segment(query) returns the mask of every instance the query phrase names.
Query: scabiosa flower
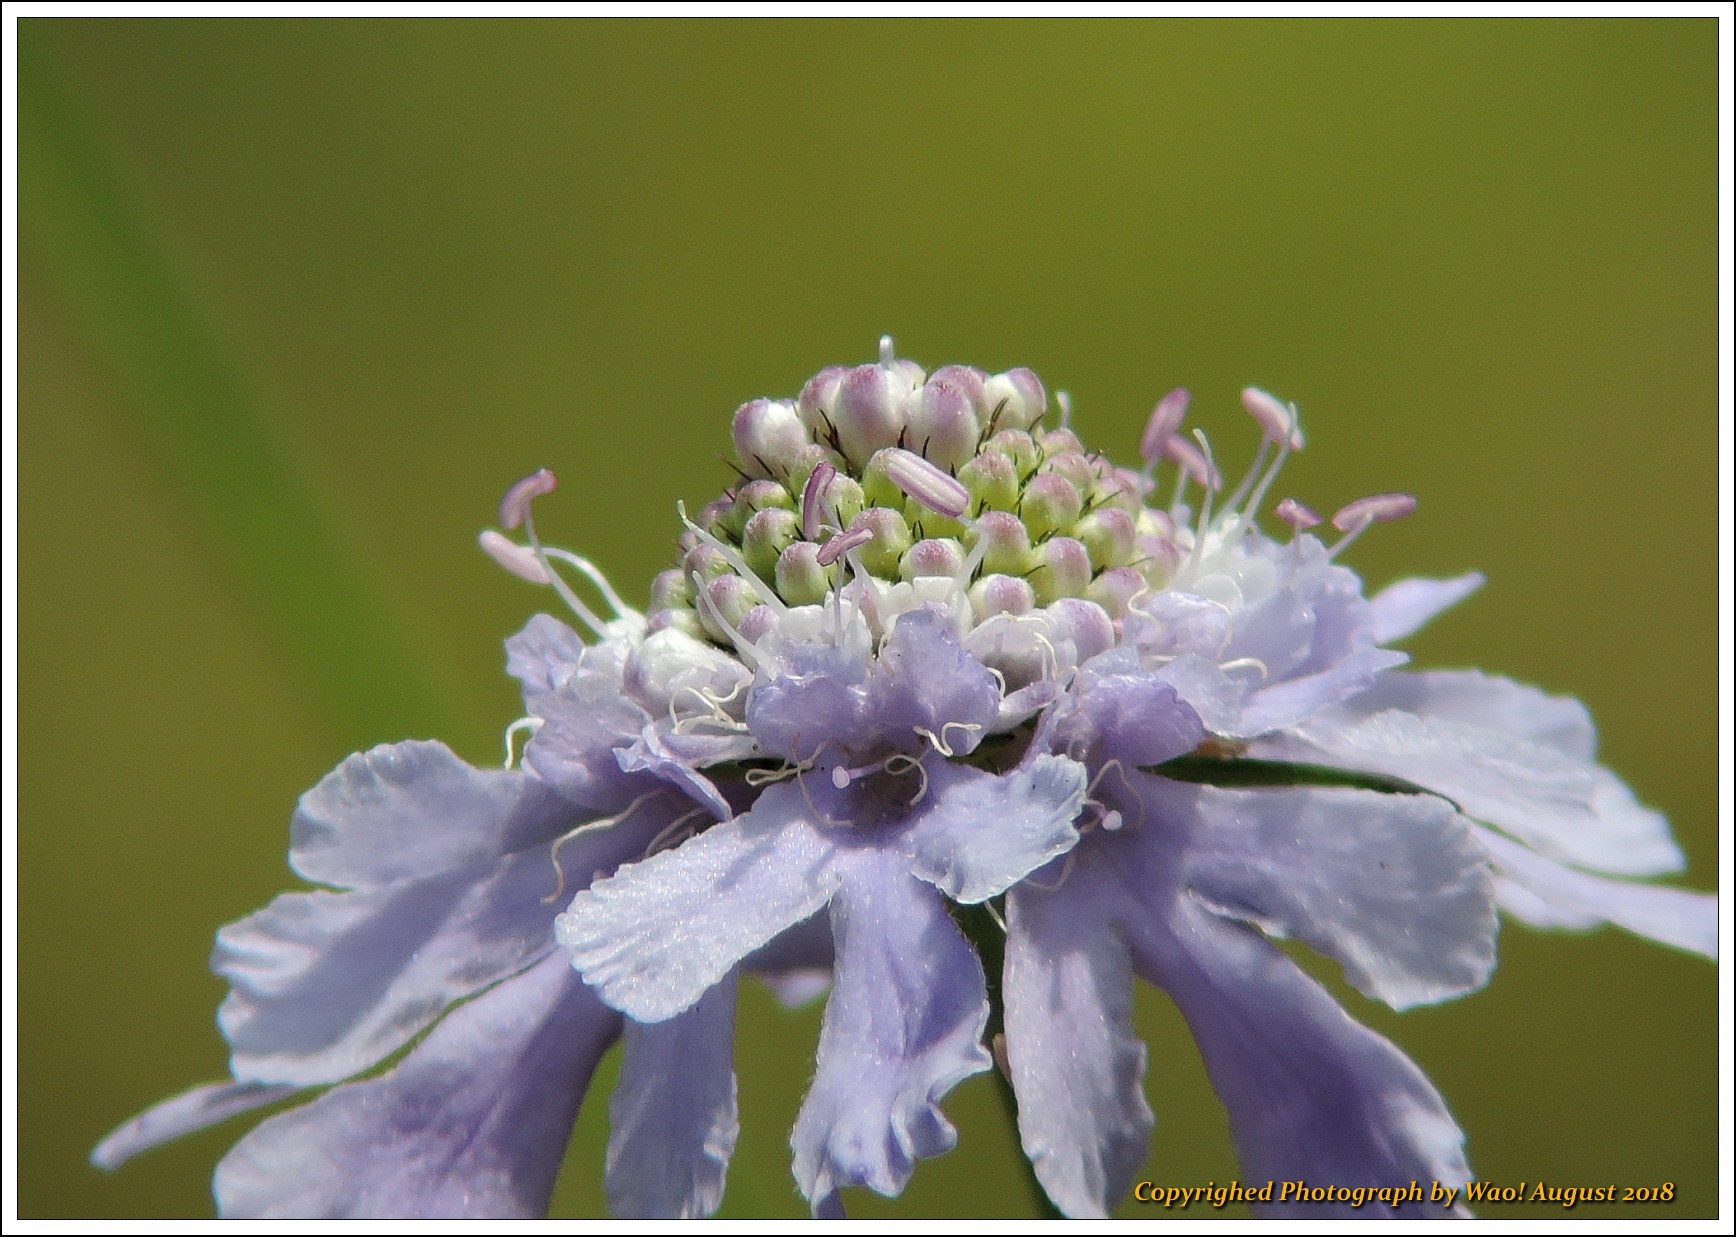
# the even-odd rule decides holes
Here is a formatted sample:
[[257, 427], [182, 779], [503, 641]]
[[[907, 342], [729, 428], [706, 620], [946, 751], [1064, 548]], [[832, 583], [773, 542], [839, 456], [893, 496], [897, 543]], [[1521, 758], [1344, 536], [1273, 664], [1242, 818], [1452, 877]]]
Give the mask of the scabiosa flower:
[[[1016, 1093], [1021, 1141], [1048, 1196], [1067, 1215], [1102, 1215], [1131, 1185], [1153, 1129], [1130, 1012], [1134, 973], [1165, 989], [1191, 1024], [1250, 1176], [1381, 1183], [1469, 1179], [1462, 1134], [1429, 1081], [1395, 1046], [1356, 1022], [1269, 941], [1292, 935], [1339, 963], [1352, 986], [1399, 1009], [1475, 990], [1493, 970], [1497, 908], [1543, 926], [1617, 925], [1712, 956], [1714, 899], [1633, 880], [1682, 867], [1665, 823], [1596, 762], [1591, 722], [1577, 703], [1473, 672], [1407, 674], [1391, 645], [1476, 589], [1481, 577], [1400, 582], [1370, 600], [1338, 556], [1371, 525], [1409, 513], [1409, 495], [1374, 495], [1338, 510], [1330, 547], [1309, 531], [1326, 522], [1293, 497], [1276, 503], [1282, 541], [1256, 523], [1286, 456], [1304, 445], [1295, 409], [1252, 387], [1242, 401], [1264, 433], [1258, 458], [1229, 494], [1204, 436], [1182, 436], [1186, 391], [1158, 402], [1130, 471], [1084, 449], [1031, 372], [946, 367], [929, 375], [883, 342], [878, 363], [822, 370], [794, 400], [752, 400], [731, 426], [741, 482], [687, 520], [679, 565], [656, 579], [648, 620], [626, 607], [585, 559], [540, 543], [530, 508], [555, 482], [541, 471], [508, 490], [499, 523], [480, 543], [507, 570], [557, 591], [594, 641], [541, 614], [507, 644], [528, 714], [509, 728], [507, 770], [472, 770], [438, 744], [403, 744], [351, 758], [303, 799], [292, 829], [292, 866], [332, 890], [291, 894], [219, 934], [214, 965], [234, 986], [221, 1014], [236, 1079], [170, 1100], [110, 1136], [93, 1157], [108, 1167], [143, 1147], [310, 1087], [342, 1084], [256, 1128], [219, 1165], [215, 1190], [226, 1214], [537, 1214], [597, 1058], [619, 1036], [626, 1044], [604, 1176], [618, 1215], [698, 1215], [716, 1209], [736, 1129], [731, 1050], [737, 978], [755, 972], [792, 1000], [830, 986], [813, 1080], [792, 1134], [795, 1180], [817, 1214], [838, 1214], [844, 1185], [900, 1193], [919, 1159], [949, 1150], [957, 1136], [938, 1104], [961, 1079], [998, 1065]], [[615, 614], [600, 619], [560, 573], [588, 577]], [[1155, 504], [1160, 466], [1174, 474], [1168, 506]]]

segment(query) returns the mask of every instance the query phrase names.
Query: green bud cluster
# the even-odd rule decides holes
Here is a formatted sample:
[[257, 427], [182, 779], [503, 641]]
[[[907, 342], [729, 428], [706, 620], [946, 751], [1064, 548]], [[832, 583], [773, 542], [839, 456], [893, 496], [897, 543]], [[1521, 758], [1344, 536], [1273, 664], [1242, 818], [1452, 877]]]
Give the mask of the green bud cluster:
[[[907, 360], [821, 372], [795, 402], [753, 401], [736, 413], [734, 432], [739, 483], [705, 506], [680, 540], [682, 559], [653, 583], [651, 623], [729, 646], [730, 628], [754, 640], [776, 621], [761, 592], [770, 588], [785, 606], [816, 604], [857, 571], [891, 584], [927, 576], [957, 579], [971, 566], [966, 588], [977, 622], [995, 613], [1018, 613], [1071, 596], [1094, 601], [1118, 619], [1135, 594], [1166, 585], [1180, 557], [1168, 516], [1144, 507], [1142, 478], [1085, 449], [1069, 428], [1043, 428], [1046, 400], [1036, 376], [1024, 369], [993, 376], [954, 365], [928, 377]], [[967, 509], [956, 516], [938, 512], [901, 489], [887, 467], [893, 447], [916, 453], [953, 476], [970, 496]], [[842, 556], [824, 553], [827, 541], [848, 533], [853, 546]], [[823, 464], [832, 470], [811, 488], [810, 479]]]

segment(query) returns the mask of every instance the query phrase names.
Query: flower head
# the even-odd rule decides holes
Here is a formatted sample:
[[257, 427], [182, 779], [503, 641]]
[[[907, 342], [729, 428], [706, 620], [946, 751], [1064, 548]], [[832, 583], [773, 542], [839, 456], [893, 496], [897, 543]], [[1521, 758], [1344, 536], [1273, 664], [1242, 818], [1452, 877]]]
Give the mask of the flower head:
[[[436, 744], [404, 744], [351, 758], [301, 802], [291, 865], [329, 890], [292, 894], [218, 935], [235, 1080], [166, 1102], [98, 1147], [100, 1164], [229, 1114], [370, 1071], [426, 1031], [399, 1063], [262, 1123], [218, 1167], [218, 1201], [232, 1214], [532, 1214], [545, 1204], [570, 1123], [600, 1052], [625, 1039], [605, 1184], [620, 1215], [705, 1214], [718, 1205], [737, 1123], [730, 1056], [737, 977], [753, 971], [793, 996], [830, 981], [814, 1079], [792, 1132], [796, 1182], [817, 1213], [838, 1214], [844, 1185], [898, 1194], [919, 1161], [956, 1141], [939, 1102], [961, 1079], [1001, 1062], [1037, 1179], [1064, 1213], [1102, 1215], [1132, 1184], [1153, 1127], [1130, 1010], [1133, 974], [1165, 989], [1192, 1026], [1249, 1175], [1379, 1183], [1468, 1179], [1461, 1132], [1428, 1079], [1392, 1044], [1356, 1022], [1270, 942], [1291, 935], [1340, 965], [1349, 984], [1398, 1009], [1475, 990], [1494, 968], [1497, 909], [1549, 927], [1612, 923], [1709, 956], [1715, 948], [1712, 898], [1633, 881], [1682, 866], [1666, 825], [1595, 760], [1591, 722], [1576, 703], [1474, 672], [1410, 673], [1390, 645], [1475, 590], [1481, 578], [1401, 581], [1370, 600], [1339, 557], [1366, 530], [1415, 506], [1410, 495], [1378, 494], [1337, 510], [1330, 546], [1309, 531], [1327, 523], [1294, 497], [1275, 504], [1289, 537], [1269, 538], [1258, 520], [1287, 456], [1304, 445], [1296, 408], [1252, 387], [1241, 402], [1263, 433], [1255, 462], [1229, 490], [1205, 436], [1183, 433], [1189, 393], [1173, 390], [1151, 413], [1134, 472], [1086, 450], [1030, 371], [922, 370], [884, 342], [877, 362], [820, 371], [794, 399], [743, 404], [731, 427], [741, 482], [682, 523], [679, 564], [656, 579], [648, 618], [624, 606], [588, 561], [539, 541], [531, 508], [556, 482], [545, 469], [508, 490], [499, 522], [480, 543], [508, 571], [558, 591], [591, 640], [541, 614], [507, 644], [528, 714], [509, 729], [507, 770], [472, 770]], [[1005, 937], [992, 951], [959, 924], [976, 905]], [[599, 588], [614, 617], [596, 615], [565, 579], [574, 570]], [[981, 959], [1005, 955], [995, 1004]]]

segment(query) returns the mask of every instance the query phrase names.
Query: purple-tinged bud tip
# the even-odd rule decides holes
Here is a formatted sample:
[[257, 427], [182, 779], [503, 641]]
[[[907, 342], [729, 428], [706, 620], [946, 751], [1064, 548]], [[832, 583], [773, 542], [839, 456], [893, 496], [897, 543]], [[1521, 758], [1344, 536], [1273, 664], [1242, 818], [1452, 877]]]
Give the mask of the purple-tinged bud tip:
[[551, 580], [548, 574], [532, 551], [512, 541], [497, 531], [490, 529], [480, 533], [478, 539], [479, 546], [504, 569], [534, 584], [549, 585]]
[[912, 452], [901, 448], [890, 448], [883, 453], [884, 466], [890, 480], [903, 492], [936, 513], [955, 519], [963, 515], [969, 506], [970, 495], [963, 484], [933, 464]]
[[817, 541], [820, 529], [821, 512], [820, 507], [825, 491], [837, 474], [837, 470], [830, 462], [822, 461], [811, 472], [804, 488], [801, 511], [802, 536], [809, 541]]
[[514, 483], [506, 492], [501, 501], [499, 509], [499, 522], [505, 529], [515, 529], [523, 523], [534, 498], [553, 491], [558, 484], [554, 472], [544, 468]]
[[821, 568], [830, 566], [850, 550], [867, 543], [873, 539], [874, 534], [868, 528], [856, 528], [852, 530], [832, 537], [820, 548], [815, 560]]
[[1332, 525], [1341, 532], [1349, 532], [1372, 523], [1390, 522], [1404, 517], [1415, 511], [1416, 501], [1414, 496], [1402, 493], [1389, 493], [1370, 496], [1355, 500], [1339, 509], [1331, 518]]
[[1291, 497], [1286, 497], [1276, 505], [1275, 512], [1277, 518], [1299, 532], [1318, 526], [1322, 521], [1322, 517], [1306, 505]]
[[1185, 418], [1191, 398], [1188, 389], [1179, 387], [1169, 392], [1157, 403], [1149, 417], [1140, 441], [1139, 454], [1149, 464], [1162, 457], [1165, 445], [1176, 433]]

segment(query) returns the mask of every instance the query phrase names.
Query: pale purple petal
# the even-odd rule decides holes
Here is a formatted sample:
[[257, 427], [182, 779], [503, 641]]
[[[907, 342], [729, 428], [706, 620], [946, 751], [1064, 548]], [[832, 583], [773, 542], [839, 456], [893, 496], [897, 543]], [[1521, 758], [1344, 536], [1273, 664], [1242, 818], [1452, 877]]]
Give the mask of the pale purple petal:
[[750, 812], [714, 826], [679, 846], [623, 868], [579, 894], [556, 922], [556, 936], [571, 954], [573, 964], [609, 1003], [642, 1022], [659, 1022], [686, 1010], [745, 957], [826, 904], [840, 881], [834, 861], [838, 843], [815, 826], [800, 787], [785, 782], [766, 789]]
[[834, 954], [829, 915], [821, 913], [793, 926], [750, 955], [742, 964], [743, 971], [759, 978], [785, 1008], [793, 1009], [806, 1005], [830, 989]]
[[1445, 1000], [1483, 986], [1494, 968], [1497, 919], [1488, 858], [1466, 819], [1440, 798], [1347, 789], [1231, 789], [1140, 780], [1145, 809], [1172, 821], [1191, 820], [1191, 833], [1179, 859], [1182, 879], [1193, 896], [1214, 913], [1253, 924], [1274, 939], [1294, 936], [1341, 963], [1353, 987], [1396, 1008]]
[[943, 1153], [956, 1143], [956, 1132], [937, 1104], [960, 1080], [989, 1068], [992, 1060], [980, 1042], [989, 1012], [982, 971], [974, 951], [951, 920], [938, 893], [909, 874], [906, 860], [894, 852], [865, 848], [839, 858], [845, 880], [831, 906], [837, 953], [836, 984], [827, 1006], [819, 1044], [816, 1077], [798, 1116], [792, 1137], [795, 1179], [818, 1214], [833, 1210], [841, 1186], [864, 1185], [888, 1197], [900, 1193], [919, 1159]]
[[439, 742], [405, 742], [350, 756], [301, 798], [291, 824], [290, 866], [309, 881], [352, 889], [372, 889], [496, 859], [504, 853], [548, 840], [559, 833], [558, 823], [572, 808], [524, 773], [472, 768]]
[[610, 1213], [618, 1218], [701, 1218], [711, 1215], [722, 1202], [727, 1168], [739, 1132], [735, 1075], [732, 1067], [736, 982], [730, 975], [709, 990], [691, 1010], [657, 1024], [625, 1022], [621, 1075], [610, 1102], [610, 1137], [605, 1160], [604, 1186]]
[[1443, 611], [1457, 604], [1481, 587], [1486, 579], [1481, 573], [1473, 572], [1448, 580], [1414, 578], [1398, 581], [1384, 589], [1370, 600], [1372, 611], [1371, 634], [1376, 642], [1383, 644], [1403, 639], [1414, 633]]
[[1120, 891], [1103, 885], [1093, 864], [1059, 864], [1012, 889], [1007, 898], [1008, 933], [1003, 984], [1008, 1062], [1017, 1101], [1021, 1143], [1044, 1190], [1066, 1216], [1099, 1219], [1125, 1194], [1146, 1157], [1154, 1117], [1142, 1091], [1147, 1051], [1131, 1027], [1132, 979], [1128, 946], [1107, 915]]
[[1087, 775], [1084, 765], [1064, 757], [1044, 755], [1001, 776], [941, 761], [928, 761], [928, 795], [912, 812], [912, 822], [903, 844], [910, 856], [910, 871], [960, 903], [976, 903], [997, 895], [1026, 875], [1068, 849], [1079, 839], [1073, 822], [1084, 806]]
[[568, 625], [540, 612], [531, 618], [523, 629], [506, 640], [508, 674], [520, 680], [527, 699], [558, 689], [575, 673], [586, 650], [584, 642]]
[[90, 1159], [94, 1166], [111, 1172], [141, 1152], [247, 1112], [275, 1103], [296, 1093], [298, 1087], [234, 1081], [197, 1087], [157, 1104], [114, 1130], [91, 1152]]
[[532, 698], [529, 702], [542, 723], [523, 750], [522, 765], [575, 804], [599, 812], [615, 811], [648, 788], [651, 778], [621, 769], [616, 750], [633, 745], [649, 719], [645, 710], [624, 695], [619, 680], [608, 675], [580, 672], [554, 691]]
[[1549, 695], [1537, 688], [1473, 670], [1458, 670], [1384, 673], [1372, 688], [1341, 705], [1345, 716], [1367, 717], [1387, 709], [1397, 709], [1423, 717], [1465, 724], [1501, 732], [1559, 750], [1582, 761], [1592, 761], [1596, 753], [1596, 732], [1588, 712], [1576, 698]]
[[1130, 768], [1159, 764], [1193, 750], [1206, 736], [1199, 714], [1181, 699], [1175, 685], [1158, 674], [1142, 668], [1136, 650], [1118, 647], [1089, 660], [1080, 670], [1075, 691], [1076, 707], [1057, 725], [1056, 742], [1064, 751], [1083, 756], [1088, 750], [1093, 766], [1117, 759]]
[[235, 1146], [219, 1165], [213, 1186], [224, 1217], [336, 1218], [341, 1217], [544, 1217], [575, 1116], [597, 1062], [619, 1032], [620, 1017], [599, 1003], [557, 954], [452, 1012], [399, 1064], [380, 1077], [339, 1086], [309, 1104], [267, 1120]]
[[1536, 926], [1581, 929], [1611, 923], [1648, 938], [1717, 960], [1718, 949], [1718, 911], [1716, 895], [1599, 877], [1580, 872], [1546, 859], [1488, 829], [1478, 830], [1498, 872], [1497, 889], [1503, 908]]
[[727, 819], [733, 812], [713, 781], [693, 767], [704, 757], [738, 758], [753, 754], [757, 748], [750, 736], [664, 735], [653, 725], [647, 725], [631, 745], [615, 749], [615, 759], [624, 773], [647, 772], [670, 784], [707, 809], [718, 820]]
[[868, 667], [851, 651], [831, 645], [791, 642], [780, 647], [771, 666], [763, 673], [747, 703], [746, 719], [752, 732], [763, 747], [795, 762], [810, 760], [822, 747], [835, 743], [848, 750], [866, 734]]
[[[1460, 1183], [1473, 1178], [1463, 1154], [1463, 1135], [1424, 1074], [1391, 1043], [1350, 1018], [1329, 994], [1253, 930], [1215, 915], [1186, 897], [1174, 902], [1166, 921], [1134, 920], [1129, 926], [1139, 972], [1166, 989], [1184, 1016], [1202, 1053], [1214, 1088], [1226, 1107], [1245, 1179], [1349, 1184]], [[1335, 1215], [1375, 1217], [1394, 1213], [1378, 1199], [1354, 1210], [1345, 1204], [1272, 1204], [1259, 1208], [1263, 1214], [1327, 1218]], [[1439, 1214], [1428, 1201], [1402, 1208], [1400, 1215]]]
[[1250, 737], [1297, 725], [1324, 708], [1344, 700], [1370, 687], [1381, 672], [1403, 664], [1409, 660], [1408, 655], [1398, 651], [1365, 646], [1349, 654], [1323, 670], [1266, 687], [1254, 692], [1244, 707], [1237, 728], [1227, 733], [1240, 737]]
[[901, 748], [920, 738], [918, 728], [932, 735], [950, 750], [965, 754], [975, 749], [986, 728], [995, 723], [1001, 695], [993, 675], [961, 646], [947, 619], [925, 608], [901, 614], [880, 649], [868, 690], [867, 704], [869, 724]]
[[[262, 910], [219, 931], [211, 966], [233, 985], [219, 1012], [219, 1023], [232, 1046], [232, 1069], [240, 1080], [315, 1085], [337, 1081], [372, 1066], [434, 1021], [450, 1005], [524, 968], [551, 949], [555, 906], [547, 901], [561, 885], [545, 832], [521, 851], [423, 879], [345, 893], [318, 891], [282, 895]], [[670, 822], [673, 808], [653, 801], [622, 823], [588, 830], [563, 843], [558, 854], [570, 887], [641, 853], [652, 836]]]
[[1447, 796], [1471, 817], [1497, 826], [1539, 852], [1588, 869], [1626, 875], [1643, 875], [1678, 870], [1682, 859], [1662, 816], [1639, 806], [1612, 775], [1558, 749], [1494, 730], [1390, 709], [1360, 719], [1351, 714], [1318, 718], [1289, 735], [1274, 735], [1252, 746], [1250, 754], [1263, 758], [1293, 759], [1397, 777]]

